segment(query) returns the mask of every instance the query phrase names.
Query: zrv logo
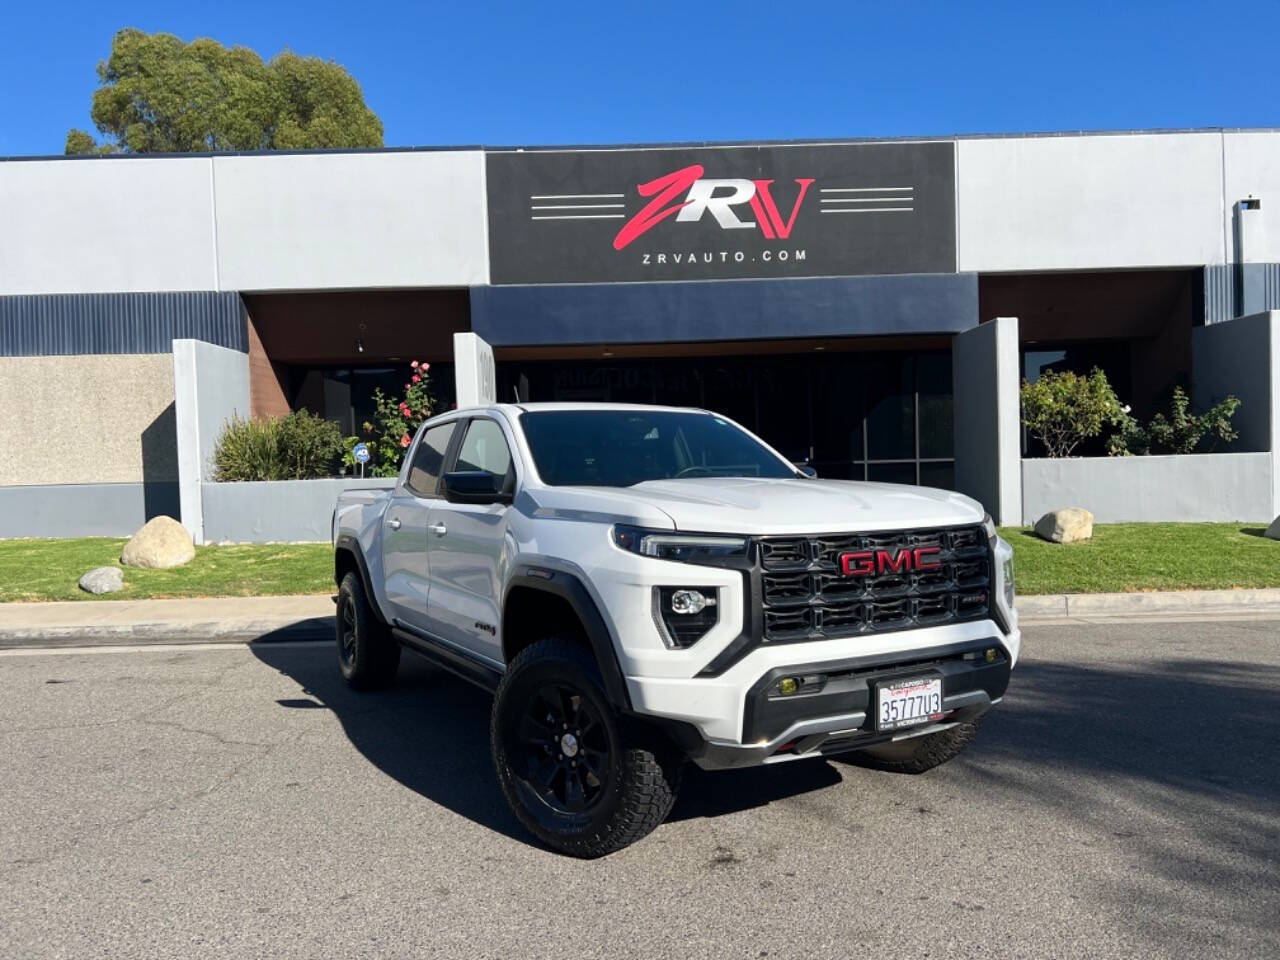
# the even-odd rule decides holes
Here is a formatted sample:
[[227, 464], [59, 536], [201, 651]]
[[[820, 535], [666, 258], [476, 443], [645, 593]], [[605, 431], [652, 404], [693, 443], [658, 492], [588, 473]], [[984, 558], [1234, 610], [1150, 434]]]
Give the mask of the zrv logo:
[[935, 559], [942, 551], [938, 546], [929, 547], [905, 548], [893, 551], [883, 549], [845, 553], [840, 556], [840, 570], [846, 576], [865, 576], [874, 574], [897, 573], [936, 570], [943, 565]]
[[[613, 241], [613, 248], [620, 251], [646, 232], [675, 214], [676, 222], [698, 222], [709, 212], [722, 229], [759, 229], [766, 239], [785, 239], [789, 237], [808, 189], [814, 182], [814, 178], [797, 178], [798, 194], [788, 216], [784, 219], [772, 195], [773, 179], [704, 178], [704, 166], [694, 164], [639, 185], [639, 195], [654, 198], [624, 225]], [[756, 220], [743, 220], [734, 208], [748, 204]], [[683, 202], [675, 202], [683, 195]]]

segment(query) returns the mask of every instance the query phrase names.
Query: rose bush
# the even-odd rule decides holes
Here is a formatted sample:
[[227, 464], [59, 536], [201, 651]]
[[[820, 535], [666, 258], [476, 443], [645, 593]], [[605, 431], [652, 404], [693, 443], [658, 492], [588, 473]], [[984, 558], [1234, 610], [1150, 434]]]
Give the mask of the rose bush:
[[433, 407], [428, 372], [431, 365], [414, 360], [410, 365], [410, 375], [401, 397], [385, 394], [379, 387], [374, 394], [374, 412], [371, 420], [362, 425], [371, 455], [369, 470], [372, 476], [393, 477], [398, 474], [403, 455], [418, 427], [432, 415]]

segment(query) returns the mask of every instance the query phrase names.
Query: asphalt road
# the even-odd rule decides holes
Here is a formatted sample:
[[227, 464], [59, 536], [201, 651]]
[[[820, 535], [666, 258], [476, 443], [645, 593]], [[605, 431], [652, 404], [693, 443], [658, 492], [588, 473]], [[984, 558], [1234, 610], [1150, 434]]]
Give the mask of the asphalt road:
[[503, 805], [489, 761], [485, 696], [415, 661], [405, 666], [398, 689], [377, 695], [354, 695], [342, 688], [327, 644], [0, 657], [0, 956], [7, 957], [706, 957], [1249, 957], [1280, 957], [1280, 622], [1235, 622], [1030, 627], [1009, 695], [963, 758], [921, 777], [899, 776], [821, 760], [715, 775], [691, 771], [672, 819], [636, 846], [599, 862], [574, 861], [533, 846]]

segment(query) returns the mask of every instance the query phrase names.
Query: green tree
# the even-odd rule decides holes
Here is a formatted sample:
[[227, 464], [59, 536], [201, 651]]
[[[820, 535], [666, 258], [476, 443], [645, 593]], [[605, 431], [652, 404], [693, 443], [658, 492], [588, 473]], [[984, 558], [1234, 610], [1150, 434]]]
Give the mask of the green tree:
[[115, 34], [109, 58], [97, 65], [100, 86], [94, 93], [90, 116], [104, 140], [99, 144], [88, 132], [72, 129], [68, 134], [64, 151], [69, 154], [115, 153], [168, 153], [287, 149], [379, 147], [384, 143], [381, 120], [365, 105], [359, 84], [338, 64], [285, 51], [266, 62], [253, 50], [239, 46], [228, 48], [206, 37], [187, 43], [168, 33], [149, 34], [129, 27]]
[[1191, 454], [1202, 448], [1202, 441], [1208, 440], [1205, 452], [1212, 451], [1218, 442], [1230, 443], [1239, 436], [1230, 422], [1242, 402], [1232, 394], [1199, 415], [1192, 412], [1189, 398], [1180, 386], [1175, 386], [1172, 395], [1170, 416], [1157, 412], [1145, 429], [1134, 418], [1126, 416], [1120, 424], [1120, 431], [1110, 438], [1109, 446], [1113, 455], [1141, 455], [1153, 453]]

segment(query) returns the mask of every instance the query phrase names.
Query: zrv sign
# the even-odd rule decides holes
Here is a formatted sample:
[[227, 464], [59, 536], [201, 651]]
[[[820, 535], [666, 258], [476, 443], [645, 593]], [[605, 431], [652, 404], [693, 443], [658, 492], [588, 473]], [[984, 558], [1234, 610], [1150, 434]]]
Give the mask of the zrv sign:
[[521, 284], [954, 272], [955, 268], [954, 146], [949, 143], [868, 143], [860, 144], [488, 153], [487, 170], [491, 279], [494, 284]]

